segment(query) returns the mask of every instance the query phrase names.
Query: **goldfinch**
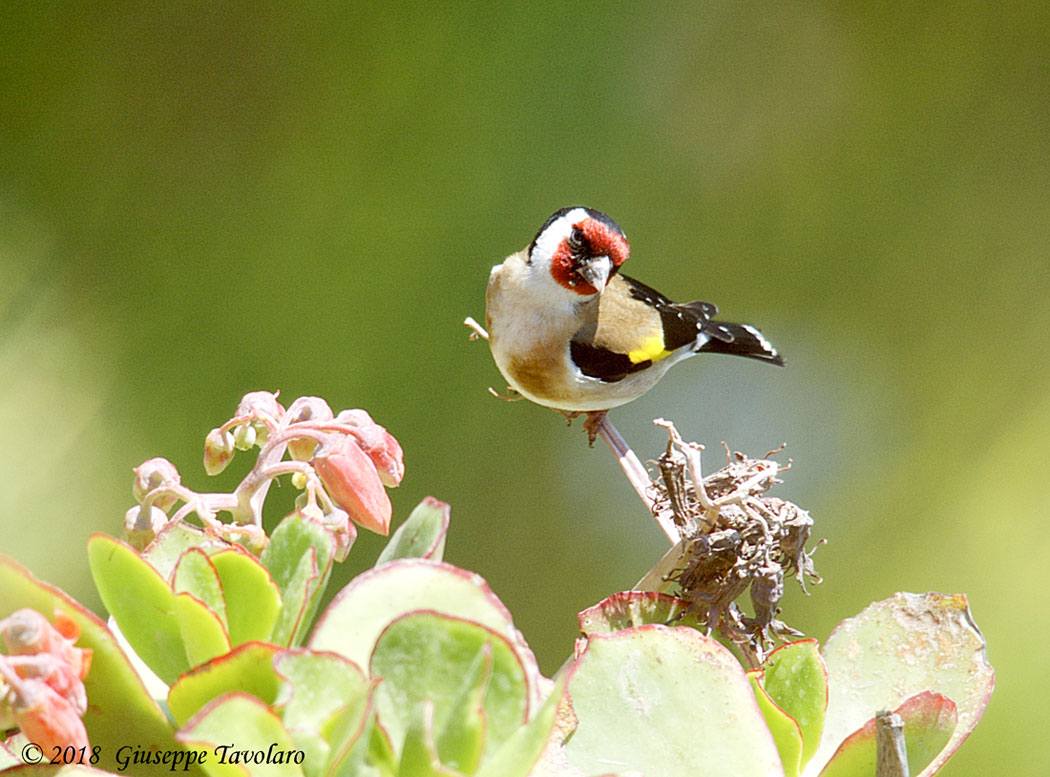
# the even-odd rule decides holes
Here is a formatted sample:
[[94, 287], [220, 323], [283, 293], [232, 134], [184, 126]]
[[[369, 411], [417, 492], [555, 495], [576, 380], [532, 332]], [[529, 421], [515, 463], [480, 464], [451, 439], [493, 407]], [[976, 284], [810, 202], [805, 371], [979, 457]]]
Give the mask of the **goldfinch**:
[[592, 442], [608, 410], [636, 399], [655, 385], [671, 366], [698, 353], [722, 353], [748, 357], [783, 366], [783, 358], [754, 326], [716, 321], [717, 306], [707, 302], [674, 303], [655, 290], [618, 272], [629, 255], [629, 245], [621, 228], [607, 214], [580, 206], [560, 209], [548, 218], [529, 245], [492, 268], [486, 294], [486, 322], [493, 358], [510, 387], [533, 402], [571, 414], [583, 412], [588, 415], [585, 426]]

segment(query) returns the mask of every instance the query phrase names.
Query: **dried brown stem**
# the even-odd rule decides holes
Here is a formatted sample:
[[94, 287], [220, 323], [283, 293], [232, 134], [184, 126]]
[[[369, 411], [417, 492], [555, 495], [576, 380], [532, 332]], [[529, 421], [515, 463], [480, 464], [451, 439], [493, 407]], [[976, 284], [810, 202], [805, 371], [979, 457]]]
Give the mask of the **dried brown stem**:
[[887, 711], [881, 711], [875, 716], [876, 730], [876, 777], [910, 777], [910, 771], [905, 743], [903, 718], [898, 714]]

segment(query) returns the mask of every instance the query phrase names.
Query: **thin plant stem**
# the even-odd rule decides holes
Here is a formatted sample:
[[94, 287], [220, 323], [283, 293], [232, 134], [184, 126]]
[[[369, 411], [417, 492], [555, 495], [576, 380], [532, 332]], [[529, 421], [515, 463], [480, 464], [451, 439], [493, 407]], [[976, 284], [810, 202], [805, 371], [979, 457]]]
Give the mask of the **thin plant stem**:
[[679, 529], [668, 514], [657, 510], [650, 492], [651, 482], [646, 469], [618, 431], [606, 417], [598, 427], [598, 433], [612, 451], [628, 480], [649, 512], [667, 537], [673, 547], [681, 540]]

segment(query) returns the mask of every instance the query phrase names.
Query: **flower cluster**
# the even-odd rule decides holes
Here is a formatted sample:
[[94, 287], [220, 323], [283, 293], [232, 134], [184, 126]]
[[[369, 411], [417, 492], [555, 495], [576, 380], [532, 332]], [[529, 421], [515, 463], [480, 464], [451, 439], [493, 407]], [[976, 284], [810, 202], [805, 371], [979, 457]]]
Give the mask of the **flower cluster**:
[[9, 728], [11, 723], [21, 729], [26, 738], [46, 750], [54, 746], [87, 747], [88, 739], [81, 717], [87, 709], [87, 697], [83, 682], [91, 663], [91, 651], [73, 646], [79, 635], [79, 628], [73, 620], [61, 613], [56, 613], [54, 624], [49, 623], [43, 615], [29, 608], [16, 611], [0, 622], [0, 633], [7, 655], [0, 655], [0, 728]]
[[[385, 488], [398, 486], [404, 474], [403, 453], [398, 441], [363, 410], [352, 409], [334, 413], [325, 401], [316, 397], [298, 397], [287, 409], [278, 401], [276, 393], [260, 391], [245, 395], [232, 418], [209, 433], [205, 441], [204, 468], [210, 476], [223, 472], [238, 450], [260, 449], [254, 467], [232, 493], [197, 493], [182, 485], [177, 468], [164, 458], [151, 459], [135, 469], [134, 493], [139, 504], [127, 512], [124, 536], [135, 548], [144, 548], [164, 524], [196, 514], [207, 531], [259, 553], [267, 541], [262, 526], [262, 506], [272, 480], [290, 474], [293, 485], [303, 490], [296, 502], [298, 511], [321, 522], [337, 539], [338, 557], [344, 559], [357, 534], [353, 524], [384, 535], [389, 531], [392, 509]], [[227, 511], [234, 520], [224, 524], [216, 514]]]

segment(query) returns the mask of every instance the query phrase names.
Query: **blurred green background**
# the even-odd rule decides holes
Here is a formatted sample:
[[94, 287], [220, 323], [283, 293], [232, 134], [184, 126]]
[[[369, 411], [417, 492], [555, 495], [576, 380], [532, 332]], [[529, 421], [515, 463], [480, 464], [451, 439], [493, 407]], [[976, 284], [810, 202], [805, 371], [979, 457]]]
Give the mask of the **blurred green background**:
[[[788, 596], [786, 619], [822, 640], [840, 619], [898, 590], [965, 592], [987, 638], [999, 685], [984, 721], [946, 770], [948, 775], [1044, 774], [1050, 751], [1044, 720], [1050, 677], [1034, 655], [1047, 640], [1050, 390], [1050, 9], [1045, 2], [827, 3], [715, 1], [656, 4], [470, 3], [10, 3], [0, 11], [0, 492], [3, 550], [97, 609], [83, 546], [91, 531], [117, 532], [130, 499], [131, 467], [154, 455], [172, 459], [193, 488], [212, 489], [200, 466], [203, 436], [251, 389], [322, 395], [335, 407], [365, 407], [405, 445], [408, 476], [393, 496], [397, 518], [430, 493], [454, 505], [447, 560], [480, 572], [505, 602], [549, 673], [572, 651], [576, 611], [634, 583], [665, 549], [609, 454], [545, 409], [493, 400], [484, 389], [503, 385], [484, 344], [468, 342], [463, 317], [481, 317], [488, 268], [528, 242], [551, 210], [587, 203], [614, 216], [633, 243], [628, 272], [675, 297], [716, 301], [727, 319], [756, 322], [788, 357], [787, 370], [713, 355], [681, 365], [644, 398], [614, 412], [613, 420], [643, 458], [657, 456], [666, 439], [650, 420], [663, 414], [706, 446], [709, 471], [723, 460], [719, 442], [758, 455], [786, 440], [794, 465], [779, 493], [809, 509], [827, 543], [815, 558], [827, 581], [809, 598]], [[367, 536], [355, 548], [342, 579], [369, 565], [382, 542]]]

